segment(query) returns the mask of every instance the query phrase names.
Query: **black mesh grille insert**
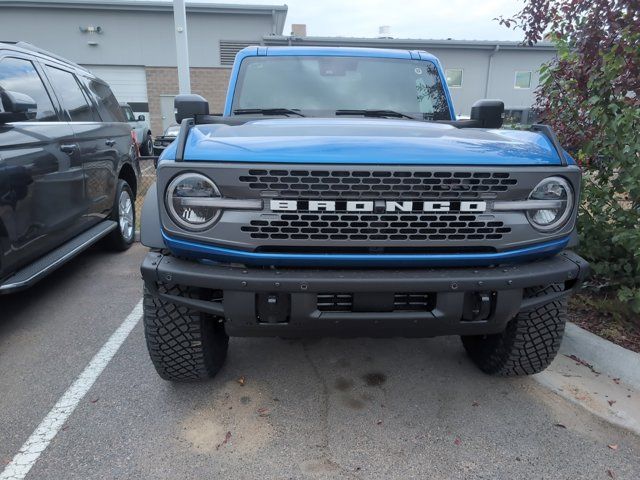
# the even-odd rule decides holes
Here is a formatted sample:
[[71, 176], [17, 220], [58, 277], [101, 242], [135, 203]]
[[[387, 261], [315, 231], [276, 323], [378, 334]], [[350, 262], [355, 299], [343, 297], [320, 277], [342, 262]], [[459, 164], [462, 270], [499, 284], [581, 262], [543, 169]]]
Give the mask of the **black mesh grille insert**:
[[422, 241], [466, 241], [499, 240], [511, 231], [511, 227], [505, 227], [503, 222], [481, 219], [475, 214], [449, 212], [445, 214], [367, 213], [303, 213], [297, 214], [283, 213], [274, 219], [252, 220], [249, 225], [242, 226], [241, 230], [250, 234], [252, 239], [291, 240], [333, 240], [344, 241], [348, 240], [371, 241], [405, 241], [409, 240]]
[[484, 194], [496, 194], [505, 192], [518, 182], [507, 172], [438, 172], [412, 171], [359, 171], [297, 170], [266, 170], [250, 169], [247, 175], [240, 175], [239, 182], [246, 184], [253, 190], [277, 192], [278, 196], [294, 196], [298, 198], [396, 198], [409, 195], [413, 198], [477, 198]]
[[[393, 311], [422, 311], [427, 312], [431, 311], [435, 308], [436, 294], [423, 292], [401, 292], [394, 294], [394, 298]], [[349, 293], [319, 293], [317, 296], [317, 307], [319, 311], [328, 312], [349, 312], [353, 311], [353, 294]]]
[[334, 312], [350, 312], [353, 308], [353, 299], [352, 294], [343, 294], [321, 293], [317, 295], [317, 307], [319, 311]]
[[411, 311], [431, 311], [435, 306], [435, 299], [436, 295], [431, 293], [396, 293], [394, 296], [394, 310]]

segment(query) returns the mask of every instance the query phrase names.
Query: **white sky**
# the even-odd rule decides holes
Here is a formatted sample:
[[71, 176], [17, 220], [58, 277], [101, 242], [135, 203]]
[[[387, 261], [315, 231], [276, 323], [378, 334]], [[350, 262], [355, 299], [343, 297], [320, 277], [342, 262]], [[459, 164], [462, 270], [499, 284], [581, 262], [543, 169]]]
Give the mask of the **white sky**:
[[501, 15], [510, 16], [520, 10], [523, 5], [523, 0], [279, 0], [219, 0], [220, 3], [241, 4], [287, 4], [289, 8], [284, 33], [288, 35], [291, 31], [290, 23], [303, 23], [307, 25], [307, 34], [311, 36], [331, 36], [374, 37], [378, 36], [378, 27], [382, 25], [390, 25], [392, 37], [402, 38], [489, 40], [522, 40], [522, 34], [501, 26], [493, 19]]

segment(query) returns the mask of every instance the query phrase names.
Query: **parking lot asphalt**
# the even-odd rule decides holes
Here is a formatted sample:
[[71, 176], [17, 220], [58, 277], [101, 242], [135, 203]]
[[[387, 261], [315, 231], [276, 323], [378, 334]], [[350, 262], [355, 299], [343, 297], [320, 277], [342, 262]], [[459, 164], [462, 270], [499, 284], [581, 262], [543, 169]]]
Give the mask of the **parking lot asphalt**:
[[[484, 376], [468, 361], [457, 338], [320, 340], [232, 339], [227, 363], [217, 378], [205, 383], [173, 384], [161, 380], [153, 369], [145, 349], [142, 325], [138, 324], [27, 475], [31, 479], [183, 479], [414, 478], [446, 479], [493, 478], [640, 479], [640, 438], [601, 420], [552, 392], [531, 378], [501, 379]], [[138, 268], [146, 250], [138, 245], [120, 255], [93, 248], [27, 292], [0, 298], [0, 473], [87, 364], [138, 303], [143, 292]]]

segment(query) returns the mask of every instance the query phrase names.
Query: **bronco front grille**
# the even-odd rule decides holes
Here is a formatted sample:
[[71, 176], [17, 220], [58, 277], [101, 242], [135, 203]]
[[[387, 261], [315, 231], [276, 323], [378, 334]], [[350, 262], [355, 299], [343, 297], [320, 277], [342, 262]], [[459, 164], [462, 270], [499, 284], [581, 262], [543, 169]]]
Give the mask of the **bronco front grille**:
[[[160, 211], [167, 234], [216, 246], [260, 254], [264, 259], [268, 254], [287, 261], [304, 263], [302, 255], [314, 255], [314, 262], [325, 253], [327, 265], [337, 262], [359, 266], [364, 254], [374, 257], [397, 256], [409, 266], [414, 260], [410, 256], [500, 253], [567, 235], [573, 226], [573, 221], [554, 234], [540, 233], [531, 227], [525, 211], [500, 209], [497, 202], [517, 202], [526, 200], [534, 187], [543, 179], [554, 174], [567, 177], [576, 191], [579, 187], [577, 168], [547, 167], [540, 165], [403, 165], [399, 156], [397, 164], [270, 163], [218, 162], [189, 162], [189, 169], [214, 179], [223, 198], [251, 201], [251, 205], [263, 204], [261, 209], [225, 208], [219, 221], [208, 230], [200, 232], [186, 232], [174, 223], [164, 208]], [[168, 183], [186, 167], [169, 161], [158, 169], [159, 191], [165, 191]]]
[[505, 227], [502, 221], [482, 219], [480, 215], [462, 213], [426, 214], [386, 213], [382, 214], [370, 213], [363, 214], [351, 213], [336, 213], [296, 214], [282, 213], [275, 219], [260, 219], [252, 220], [249, 225], [242, 226], [241, 230], [250, 234], [252, 239], [293, 240], [341, 240], [382, 241], [430, 240], [434, 241], [499, 240], [512, 231], [510, 227]]
[[280, 196], [289, 196], [294, 195], [298, 198], [391, 198], [410, 196], [414, 198], [480, 198], [506, 192], [509, 188], [517, 184], [517, 180], [507, 172], [391, 171], [337, 170], [290, 170], [272, 169], [268, 170], [250, 169], [247, 174], [239, 177], [240, 182], [247, 185], [252, 190], [276, 192]]

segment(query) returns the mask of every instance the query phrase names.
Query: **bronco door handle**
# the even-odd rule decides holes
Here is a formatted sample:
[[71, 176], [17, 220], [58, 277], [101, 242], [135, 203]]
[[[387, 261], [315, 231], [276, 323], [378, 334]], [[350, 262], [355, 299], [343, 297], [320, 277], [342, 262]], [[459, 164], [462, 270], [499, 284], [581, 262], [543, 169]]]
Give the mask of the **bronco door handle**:
[[71, 155], [76, 152], [79, 148], [77, 144], [63, 144], [60, 146], [60, 150], [65, 153], [69, 155]]
[[111, 147], [115, 145], [116, 143], [116, 141], [112, 139], [109, 139], [105, 141], [105, 143], [106, 145]]

